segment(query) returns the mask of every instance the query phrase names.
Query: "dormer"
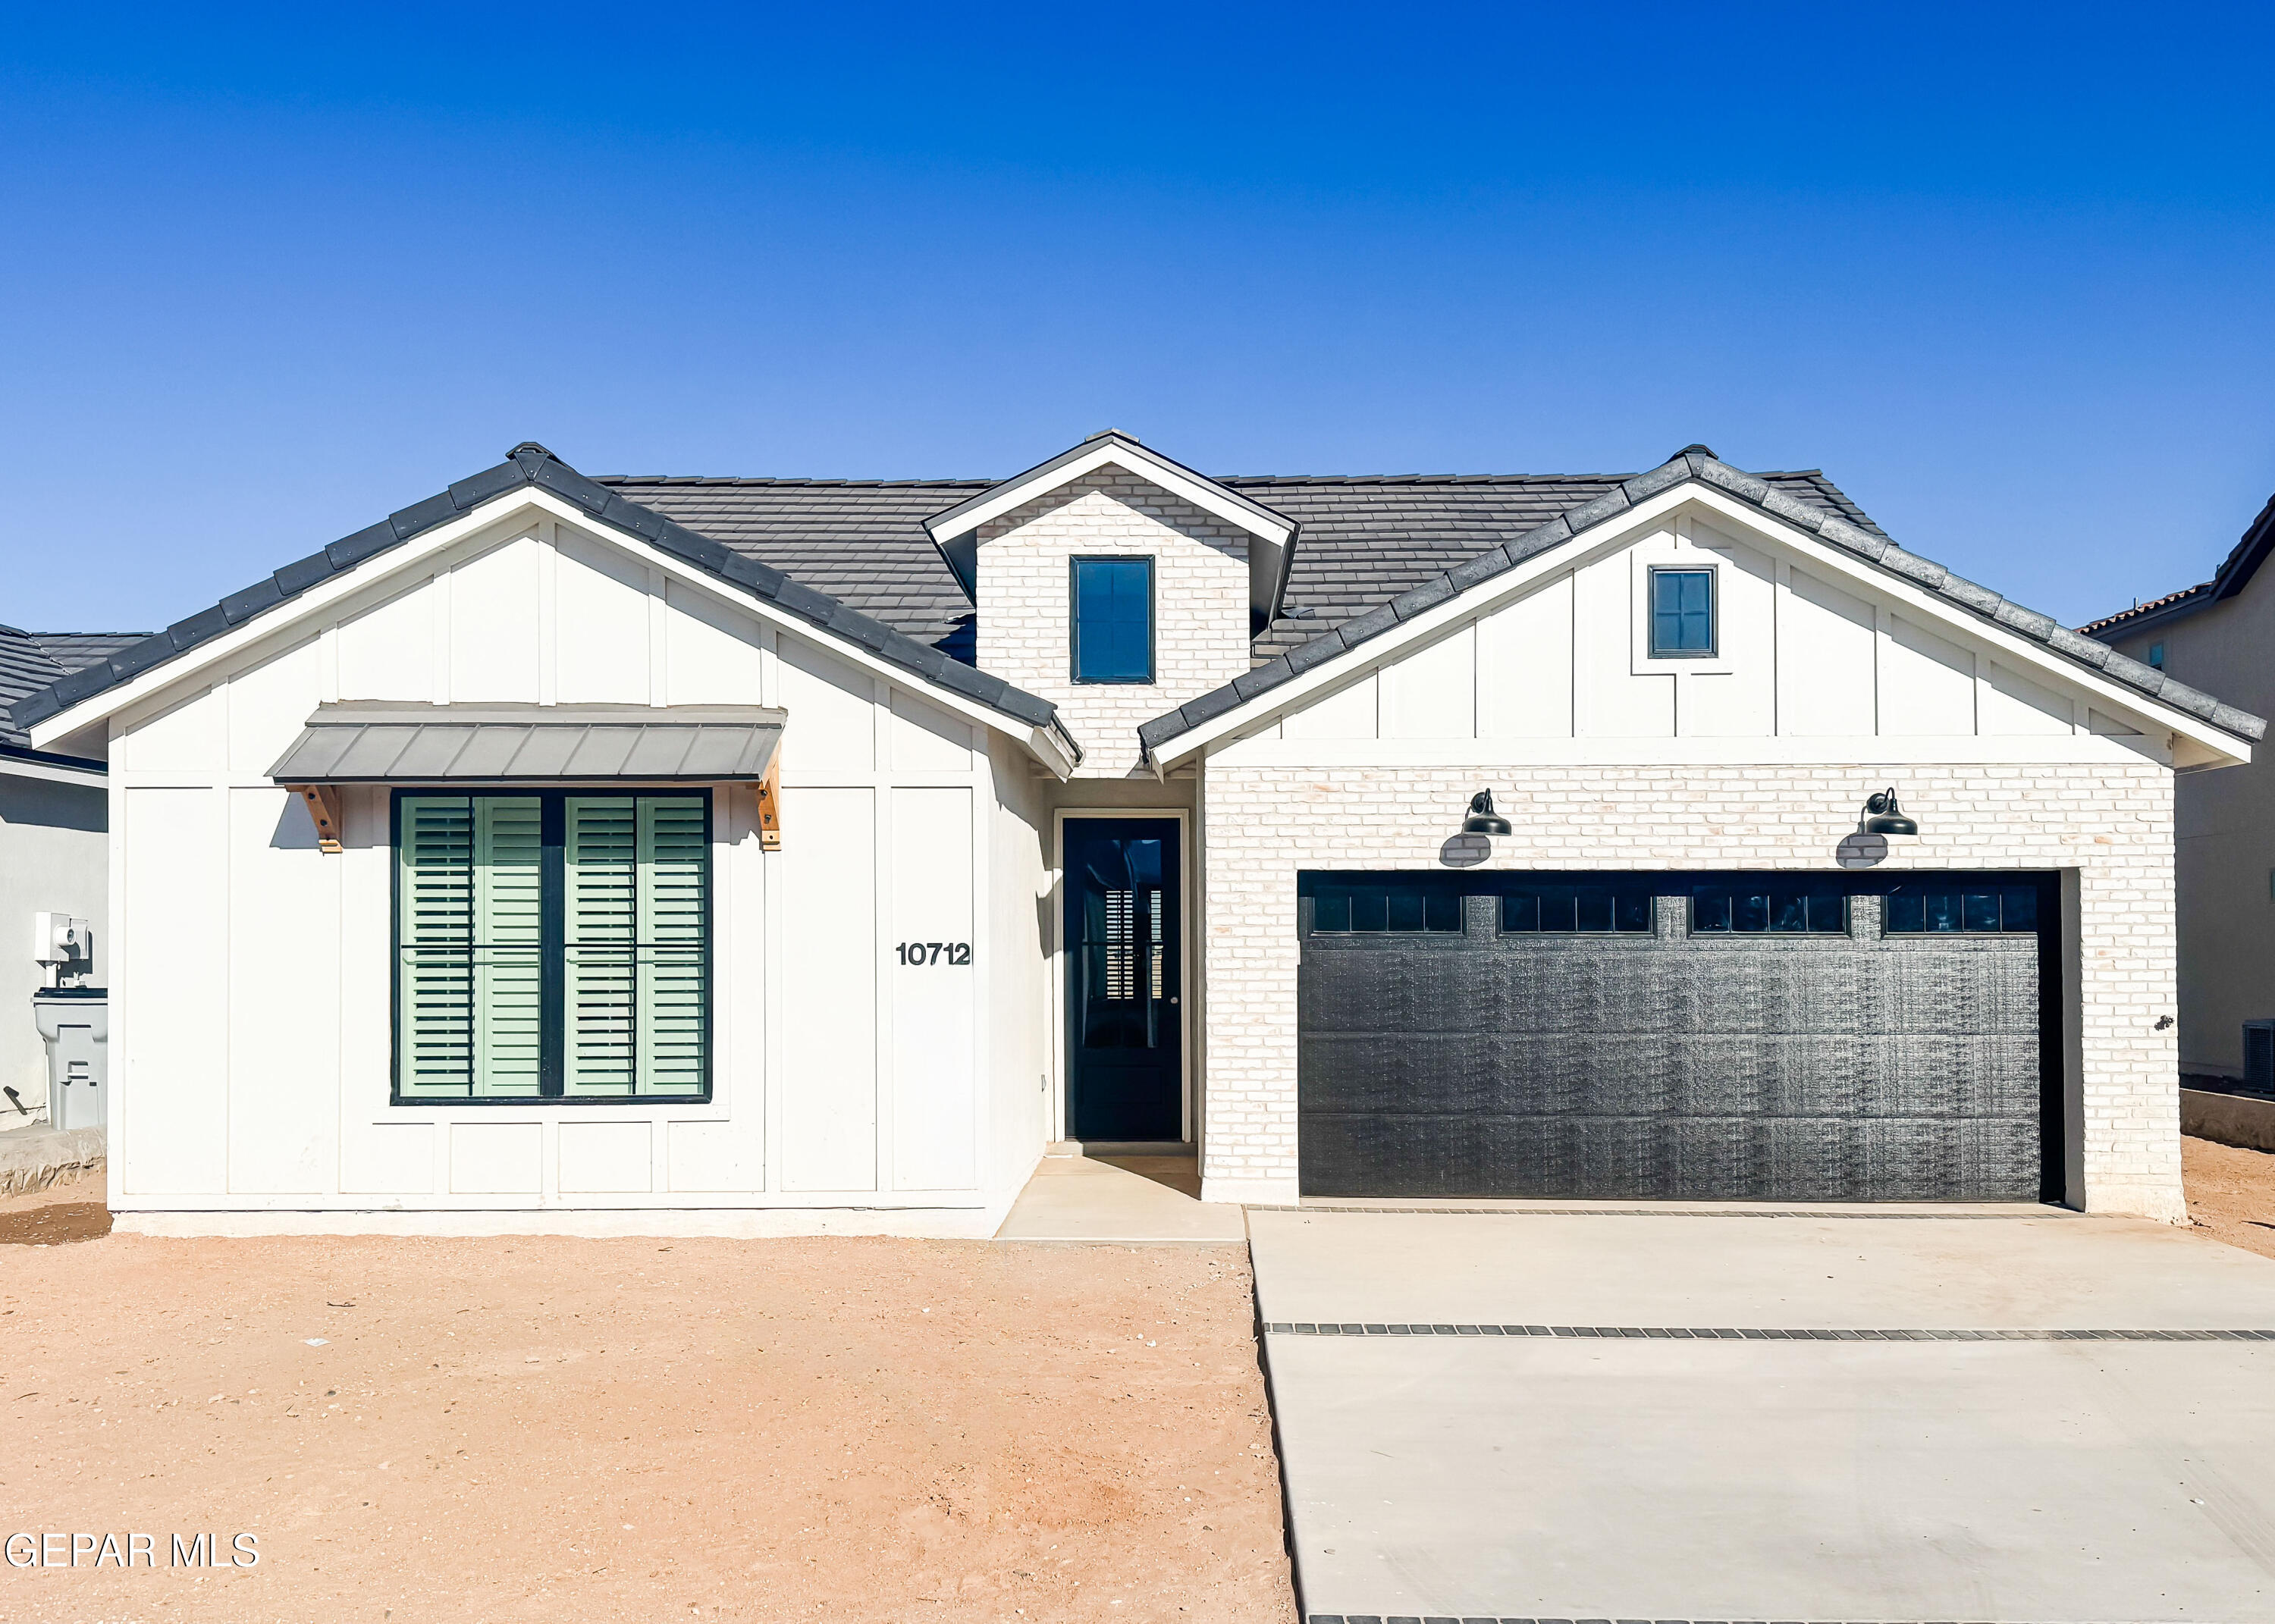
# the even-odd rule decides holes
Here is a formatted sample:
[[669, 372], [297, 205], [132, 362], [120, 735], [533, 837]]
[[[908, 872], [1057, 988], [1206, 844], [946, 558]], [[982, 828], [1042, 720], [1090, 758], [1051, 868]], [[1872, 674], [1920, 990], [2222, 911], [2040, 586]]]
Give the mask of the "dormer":
[[1241, 494], [1167, 458], [1119, 431], [1107, 431], [926, 521], [928, 532], [978, 608], [977, 662], [980, 669], [1054, 701], [1085, 752], [1083, 775], [1124, 776], [1143, 771], [1137, 725], [1248, 671], [1252, 634], [1268, 622], [1285, 580], [1296, 525]]

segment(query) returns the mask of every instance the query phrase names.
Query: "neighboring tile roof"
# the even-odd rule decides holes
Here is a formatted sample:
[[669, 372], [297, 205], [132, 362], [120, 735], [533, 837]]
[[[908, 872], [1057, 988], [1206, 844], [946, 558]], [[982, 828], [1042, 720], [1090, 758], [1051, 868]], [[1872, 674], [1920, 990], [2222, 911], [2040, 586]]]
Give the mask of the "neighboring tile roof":
[[502, 463], [276, 572], [273, 576], [157, 634], [146, 637], [35, 691], [9, 708], [13, 726], [26, 728], [167, 661], [358, 564], [506, 493], [533, 485], [657, 548], [951, 691], [1036, 727], [1049, 727], [1077, 759], [1080, 752], [1052, 704], [989, 676], [756, 560], [635, 502], [574, 471], [535, 442], [523, 442]]
[[1448, 569], [1273, 658], [1239, 678], [1140, 727], [1140, 743], [1150, 754], [1158, 746], [1469, 590], [1679, 484], [1694, 481], [1715, 487], [1878, 565], [1943, 598], [2123, 684], [2242, 737], [2256, 740], [2265, 734], [2264, 721], [2166, 676], [1894, 545], [1878, 531], [1849, 518], [1837, 507], [1830, 484], [1798, 494], [1782, 479], [1753, 476], [1723, 464], [1704, 446], [1691, 446], [1656, 469], [1608, 484], [1599, 495]]
[[6, 706], [64, 678], [68, 674], [108, 659], [110, 654], [142, 638], [142, 633], [37, 633], [0, 624], [0, 746], [27, 749], [28, 736], [7, 723]]
[[2156, 624], [2181, 617], [2236, 595], [2246, 586], [2275, 548], [2275, 497], [2271, 497], [2210, 580], [2097, 620], [2080, 628], [2081, 632], [2097, 638], [2136, 633]]
[[2214, 584], [2207, 581], [2145, 602], [2137, 603], [2127, 609], [2077, 627], [2081, 634], [2105, 640], [2108, 634], [2124, 635], [2150, 621], [2171, 618], [2175, 612], [2201, 606], [2196, 601], [2210, 601]]

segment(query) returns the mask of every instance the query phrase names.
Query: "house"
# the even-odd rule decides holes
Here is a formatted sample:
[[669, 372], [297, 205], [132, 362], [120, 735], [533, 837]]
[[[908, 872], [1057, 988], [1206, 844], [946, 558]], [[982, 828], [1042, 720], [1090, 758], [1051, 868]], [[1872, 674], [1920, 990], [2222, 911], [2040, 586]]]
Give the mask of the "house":
[[111, 1203], [125, 1228], [988, 1233], [1050, 1144], [1194, 1148], [1208, 1198], [1271, 1205], [1313, 1196], [2058, 1200], [2097, 1212], [2182, 1216], [2173, 1091], [2173, 774], [2247, 762], [2263, 722], [1899, 548], [1819, 472], [1745, 474], [1697, 445], [1636, 476], [1209, 478], [1110, 431], [1005, 480], [963, 482], [585, 478], [535, 443], [17, 705], [34, 746], [109, 761], [115, 893]]
[[[48, 1120], [48, 1064], [43, 1043], [34, 1026], [31, 995], [52, 979], [52, 971], [34, 956], [34, 918], [42, 912], [90, 921], [89, 956], [72, 967], [100, 986], [105, 958], [107, 865], [106, 803], [103, 761], [34, 749], [24, 731], [9, 726], [0, 709], [0, 1132]], [[0, 707], [34, 693], [140, 639], [140, 634], [34, 633], [0, 625]]]
[[[2179, 1069], [2182, 1073], [2241, 1082], [2250, 1072], [2261, 1087], [2275, 1086], [2275, 1031], [2263, 1028], [2256, 1061], [2247, 1061], [2246, 1023], [2275, 1019], [2275, 779], [2264, 758], [2232, 772], [2184, 775], [2175, 788], [2176, 871], [2179, 929]], [[2105, 617], [2080, 629], [2132, 659], [2193, 685], [2208, 685], [2263, 713], [2275, 703], [2275, 578], [2259, 584], [2261, 567], [2275, 547], [2275, 499], [2270, 499], [2210, 580]]]

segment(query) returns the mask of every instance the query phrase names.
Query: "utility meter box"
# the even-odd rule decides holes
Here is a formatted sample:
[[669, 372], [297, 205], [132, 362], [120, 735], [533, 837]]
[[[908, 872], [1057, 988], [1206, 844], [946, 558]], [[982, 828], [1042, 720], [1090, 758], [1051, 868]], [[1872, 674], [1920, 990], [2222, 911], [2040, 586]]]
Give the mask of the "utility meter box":
[[59, 984], [63, 978], [87, 974], [93, 967], [92, 933], [88, 919], [55, 911], [38, 911], [34, 914], [34, 959], [49, 971], [49, 980]]
[[51, 1125], [63, 1129], [104, 1126], [107, 1120], [107, 989], [88, 987], [41, 988], [34, 993], [34, 1024], [44, 1043], [49, 1064], [49, 1111]]

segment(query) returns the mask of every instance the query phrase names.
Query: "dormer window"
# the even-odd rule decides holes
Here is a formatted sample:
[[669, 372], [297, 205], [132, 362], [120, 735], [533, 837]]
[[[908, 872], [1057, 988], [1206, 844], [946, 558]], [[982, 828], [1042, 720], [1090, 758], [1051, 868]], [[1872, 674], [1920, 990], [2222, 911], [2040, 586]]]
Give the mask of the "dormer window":
[[1071, 561], [1070, 599], [1071, 676], [1076, 683], [1146, 684], [1154, 681], [1153, 634], [1153, 560], [1148, 557], [1077, 557]]

